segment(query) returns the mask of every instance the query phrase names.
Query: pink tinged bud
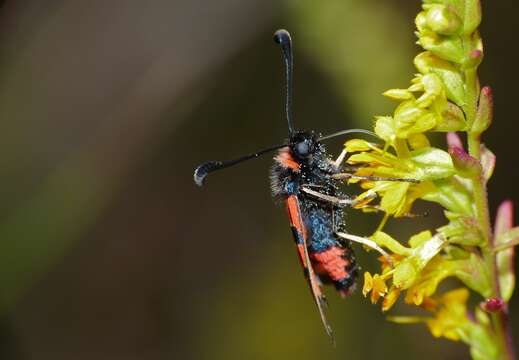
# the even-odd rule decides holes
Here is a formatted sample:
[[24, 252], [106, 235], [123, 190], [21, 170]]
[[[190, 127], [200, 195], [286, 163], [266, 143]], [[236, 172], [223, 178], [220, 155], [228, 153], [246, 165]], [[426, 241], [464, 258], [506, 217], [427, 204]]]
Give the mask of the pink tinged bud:
[[471, 51], [470, 50], [469, 57], [474, 60], [481, 58], [483, 55], [483, 51], [479, 49], [475, 49]]
[[467, 177], [471, 177], [479, 175], [481, 171], [481, 165], [479, 161], [475, 158], [466, 153], [463, 148], [457, 147], [449, 147], [449, 153], [453, 161], [453, 163], [460, 176]]
[[487, 181], [491, 178], [491, 177], [494, 171], [496, 162], [496, 158], [495, 154], [491, 151], [483, 144], [482, 143], [480, 147], [481, 159], [481, 163], [483, 170], [483, 176], [486, 182]]
[[[514, 270], [515, 256], [515, 247], [511, 247], [496, 254], [497, 266], [501, 296], [507, 302], [512, 296], [515, 286], [515, 274]], [[498, 209], [494, 226], [494, 246], [498, 247], [510, 241], [510, 236], [506, 235], [513, 227], [513, 214], [514, 214], [512, 201], [507, 200], [500, 204]]]
[[478, 49], [477, 48], [470, 51], [469, 52], [465, 58], [462, 63], [463, 67], [467, 69], [470, 68], [474, 68], [480, 65], [483, 59], [483, 51], [480, 49]]
[[472, 127], [471, 131], [479, 135], [488, 129], [492, 121], [493, 115], [493, 100], [492, 91], [490, 87], [486, 86], [481, 89], [476, 117]]
[[486, 299], [484, 302], [480, 303], [480, 307], [485, 311], [491, 313], [499, 312], [503, 310], [505, 306], [505, 303], [503, 299], [495, 298], [489, 298], [491, 299]]
[[513, 225], [513, 202], [510, 200], [504, 200], [500, 205], [497, 212], [495, 224], [495, 236], [497, 237], [511, 229], [512, 229]]
[[461, 139], [457, 133], [453, 132], [449, 132], [448, 134], [447, 132], [447, 143], [449, 148], [459, 148], [463, 150], [464, 148]]

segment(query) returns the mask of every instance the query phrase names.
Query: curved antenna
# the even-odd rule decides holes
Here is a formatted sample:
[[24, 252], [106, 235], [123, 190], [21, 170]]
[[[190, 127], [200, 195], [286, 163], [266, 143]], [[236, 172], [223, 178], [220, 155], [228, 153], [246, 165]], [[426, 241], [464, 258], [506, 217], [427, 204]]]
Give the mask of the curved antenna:
[[362, 129], [347, 129], [341, 131], [324, 136], [321, 137], [316, 140], [320, 141], [328, 139], [342, 135], [353, 133], [360, 133], [365, 134], [376, 137], [376, 138], [380, 139], [380, 137], [373, 132], [368, 130]]
[[274, 37], [274, 41], [281, 46], [285, 70], [286, 90], [285, 108], [287, 123], [288, 123], [289, 135], [293, 134], [294, 130], [292, 118], [292, 103], [293, 81], [292, 77], [293, 71], [293, 63], [292, 42], [291, 37], [288, 31], [283, 29], [275, 31]]
[[218, 170], [229, 167], [247, 160], [251, 159], [256, 158], [266, 153], [288, 146], [287, 144], [281, 144], [264, 149], [252, 154], [246, 155], [236, 159], [225, 161], [209, 161], [202, 164], [197, 167], [194, 172], [194, 179], [195, 183], [199, 186], [203, 186], [205, 178], [209, 173]]

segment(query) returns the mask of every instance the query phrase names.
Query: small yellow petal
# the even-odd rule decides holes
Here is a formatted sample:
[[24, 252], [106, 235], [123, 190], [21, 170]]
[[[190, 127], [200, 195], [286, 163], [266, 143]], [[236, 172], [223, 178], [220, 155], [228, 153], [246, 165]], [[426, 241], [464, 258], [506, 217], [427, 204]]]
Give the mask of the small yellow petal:
[[385, 283], [384, 279], [377, 274], [376, 273], [373, 277], [373, 288], [371, 292], [371, 301], [373, 304], [377, 303], [380, 297], [384, 297], [387, 292], [388, 289], [386, 284]]
[[396, 100], [408, 100], [414, 97], [413, 96], [413, 95], [409, 90], [405, 89], [391, 89], [383, 93], [383, 95], [389, 98]]
[[368, 293], [372, 290], [373, 286], [373, 279], [370, 273], [369, 272], [365, 272], [364, 275], [364, 284], [362, 292], [365, 297], [366, 297]]
[[420, 134], [413, 134], [409, 136], [408, 141], [411, 148], [415, 150], [423, 148], [430, 147], [430, 144], [428, 139], [427, 138], [423, 133], [418, 133]]
[[389, 292], [387, 296], [384, 298], [382, 306], [382, 311], [386, 311], [390, 309], [396, 302], [399, 297], [400, 293], [400, 289], [393, 287]]

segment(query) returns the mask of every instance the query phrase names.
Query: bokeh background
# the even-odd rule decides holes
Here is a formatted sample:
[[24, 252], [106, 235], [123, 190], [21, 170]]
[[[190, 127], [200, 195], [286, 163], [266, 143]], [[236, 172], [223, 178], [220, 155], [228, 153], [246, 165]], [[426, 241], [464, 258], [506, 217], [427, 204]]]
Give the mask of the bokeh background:
[[[302, 276], [283, 209], [271, 201], [268, 179], [269, 155], [213, 175], [202, 190], [191, 181], [194, 167], [204, 160], [232, 158], [279, 142], [287, 133], [283, 112], [281, 57], [270, 36], [280, 26], [291, 30], [295, 44], [295, 126], [327, 133], [349, 127], [371, 127], [373, 115], [390, 113], [393, 104], [378, 94], [391, 87], [406, 87], [413, 73], [412, 58], [419, 50], [414, 44], [413, 19], [420, 5], [418, 0], [290, 0], [161, 0], [139, 1], [92, 0], [0, 1], [0, 358], [5, 359], [364, 359], [460, 359], [469, 357], [463, 344], [433, 339], [424, 326], [392, 324], [358, 292], [345, 301], [329, 290], [330, 318], [338, 341], [335, 349], [328, 342]], [[513, 0], [483, 1], [484, 19], [481, 29], [486, 48], [481, 81], [494, 87], [496, 107], [495, 123], [484, 139], [498, 157], [496, 173], [490, 184], [492, 211], [503, 198], [519, 201], [517, 148], [518, 20], [519, 5]], [[387, 230], [402, 237], [443, 221], [432, 208], [429, 218], [392, 221]], [[380, 218], [376, 215], [360, 216], [350, 210], [347, 220], [351, 233], [370, 234]], [[374, 256], [356, 248], [363, 269], [375, 268]], [[512, 322], [519, 339], [519, 300], [517, 294], [512, 301]], [[329, 142], [330, 153], [337, 154], [344, 139]], [[399, 306], [393, 313], [406, 313], [406, 306]]]

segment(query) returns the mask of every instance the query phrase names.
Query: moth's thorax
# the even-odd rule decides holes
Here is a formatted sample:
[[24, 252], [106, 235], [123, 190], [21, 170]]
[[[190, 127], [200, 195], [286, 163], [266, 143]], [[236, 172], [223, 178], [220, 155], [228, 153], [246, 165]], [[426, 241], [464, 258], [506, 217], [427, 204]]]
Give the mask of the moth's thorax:
[[274, 158], [275, 162], [281, 167], [288, 170], [292, 170], [294, 172], [300, 172], [301, 168], [301, 163], [296, 160], [290, 147], [284, 147], [279, 150], [277, 155]]

